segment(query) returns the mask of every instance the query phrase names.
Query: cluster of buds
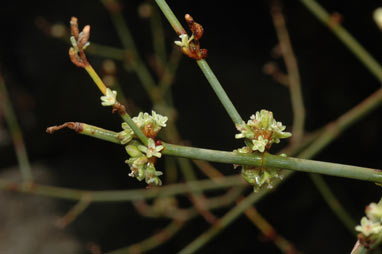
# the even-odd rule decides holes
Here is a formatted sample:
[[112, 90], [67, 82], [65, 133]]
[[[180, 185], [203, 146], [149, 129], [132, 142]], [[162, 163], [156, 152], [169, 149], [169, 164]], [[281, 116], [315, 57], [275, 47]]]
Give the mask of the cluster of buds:
[[355, 227], [356, 231], [361, 232], [358, 236], [359, 240], [360, 240], [361, 244], [367, 247], [378, 239], [382, 237], [382, 198], [377, 205], [377, 203], [371, 203], [367, 206], [365, 210], [366, 216], [362, 217], [360, 224]]
[[203, 27], [198, 23], [194, 21], [194, 20], [189, 14], [185, 14], [185, 19], [192, 33], [192, 35], [190, 38], [185, 32], [179, 35], [180, 41], [175, 41], [175, 44], [180, 47], [181, 47], [183, 53], [189, 57], [195, 59], [195, 60], [199, 60], [203, 59], [207, 57], [207, 49], [201, 49], [200, 47], [200, 43], [199, 41], [203, 35], [204, 31]]
[[140, 181], [144, 180], [149, 185], [160, 186], [162, 183], [159, 177], [163, 172], [155, 170], [155, 165], [156, 159], [161, 157], [161, 151], [165, 148], [161, 145], [156, 143], [153, 138], [155, 138], [162, 127], [166, 127], [167, 117], [158, 114], [153, 110], [151, 115], [147, 113], [139, 113], [138, 117], [131, 118], [134, 122], [144, 133], [148, 138], [148, 142], [147, 146], [142, 145], [140, 142], [134, 139], [135, 138], [133, 130], [129, 127], [127, 123], [122, 123], [123, 130], [118, 134], [121, 144], [126, 145], [125, 148], [130, 158], [125, 161], [130, 167], [131, 171], [130, 176], [136, 178]]
[[[241, 174], [244, 180], [254, 187], [254, 191], [257, 192], [261, 190], [261, 189], [265, 187], [270, 189], [273, 188], [272, 181], [276, 178], [282, 179], [282, 175], [280, 173], [280, 169], [276, 168], [260, 166], [260, 167], [244, 165], [238, 165], [234, 165], [235, 168], [241, 166]], [[242, 148], [235, 150], [235, 152], [245, 154], [249, 154], [253, 152], [252, 149], [246, 146]], [[281, 154], [281, 156], [286, 156], [285, 154]]]
[[[249, 121], [246, 123], [237, 124], [236, 128], [241, 132], [235, 135], [236, 139], [244, 138], [251, 141], [251, 146], [246, 146], [242, 148], [235, 150], [236, 152], [241, 153], [249, 154], [257, 151], [263, 153], [269, 150], [273, 143], [279, 143], [281, 139], [290, 137], [292, 133], [284, 132], [286, 127], [280, 122], [277, 122], [273, 117], [273, 113], [266, 110], [262, 110], [251, 116]], [[271, 181], [275, 178], [280, 178], [280, 170], [276, 168], [267, 168], [262, 166], [258, 167], [242, 165], [242, 176], [248, 183], [254, 186], [254, 191], [258, 191], [265, 186], [272, 189]]]
[[236, 127], [241, 133], [235, 135], [236, 139], [244, 138], [248, 139], [252, 142], [253, 146], [251, 147], [253, 151], [257, 151], [262, 152], [269, 150], [273, 143], [279, 143], [281, 139], [285, 138], [289, 138], [292, 134], [288, 132], [284, 132], [286, 127], [281, 122], [277, 122], [273, 117], [273, 112], [265, 110], [261, 110], [260, 112], [256, 112], [256, 114], [251, 116], [249, 121], [246, 123], [237, 124]]
[[124, 162], [130, 166], [131, 172], [129, 176], [134, 177], [140, 181], [144, 180], [149, 185], [160, 186], [162, 183], [159, 176], [163, 174], [161, 171], [157, 171], [154, 164], [156, 159], [162, 157], [160, 152], [164, 147], [160, 145], [156, 146], [153, 139], [149, 139], [147, 147], [142, 145], [137, 141], [134, 140], [125, 146], [126, 151], [129, 155], [131, 157]]

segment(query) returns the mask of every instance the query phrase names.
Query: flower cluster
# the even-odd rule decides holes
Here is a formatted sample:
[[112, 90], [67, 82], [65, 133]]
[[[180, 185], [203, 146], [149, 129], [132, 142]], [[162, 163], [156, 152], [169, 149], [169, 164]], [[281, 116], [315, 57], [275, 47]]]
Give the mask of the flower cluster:
[[363, 241], [372, 242], [376, 240], [377, 238], [381, 237], [382, 231], [382, 199], [378, 204], [376, 203], [371, 203], [367, 206], [365, 210], [366, 216], [362, 217], [360, 225], [355, 226], [356, 231], [360, 232], [359, 238], [363, 240]]
[[236, 125], [237, 130], [241, 132], [235, 135], [236, 139], [245, 138], [250, 139], [253, 145], [251, 150], [256, 151], [263, 152], [269, 149], [273, 143], [279, 143], [281, 139], [290, 137], [292, 134], [288, 132], [284, 132], [285, 128], [286, 128], [281, 122], [277, 122], [273, 117], [273, 112], [265, 110], [261, 110], [260, 112], [256, 112], [256, 114], [251, 116], [247, 123], [244, 122]]
[[[257, 192], [263, 188], [264, 187], [269, 188], [269, 189], [273, 188], [272, 184], [272, 180], [276, 178], [282, 179], [282, 175], [280, 173], [280, 169], [276, 168], [266, 167], [259, 167], [244, 165], [240, 165], [242, 167], [241, 172], [242, 177], [250, 184], [254, 186], [254, 191]], [[239, 149], [235, 150], [235, 152], [247, 154], [252, 153], [252, 149], [248, 147], [244, 147]], [[287, 156], [284, 154], [280, 155], [283, 156]], [[238, 165], [235, 165], [236, 168]]]
[[130, 176], [136, 178], [140, 181], [144, 180], [149, 185], [161, 185], [162, 183], [158, 176], [162, 175], [162, 171], [157, 171], [154, 164], [157, 158], [161, 158], [161, 152], [164, 147], [156, 144], [153, 138], [155, 138], [162, 127], [166, 127], [167, 117], [158, 114], [153, 110], [151, 115], [147, 113], [140, 112], [138, 116], [131, 118], [134, 122], [144, 133], [148, 138], [148, 144], [145, 146], [135, 139], [134, 133], [127, 123], [122, 123], [122, 131], [117, 134], [121, 144], [126, 145], [125, 148], [130, 158], [125, 161], [130, 167], [131, 171]]
[[154, 140], [150, 139], [149, 140], [148, 148], [139, 144], [138, 142], [132, 142], [125, 147], [126, 151], [131, 157], [124, 162], [130, 166], [131, 172], [129, 176], [137, 178], [140, 181], [144, 180], [149, 185], [154, 185], [158, 186], [162, 184], [161, 180], [158, 176], [164, 174], [160, 171], [157, 171], [154, 164], [155, 160], [149, 159], [154, 156], [159, 158], [162, 155], [158, 152], [163, 149], [163, 146], [155, 146]]
[[[241, 132], [235, 135], [236, 139], [245, 138], [251, 141], [251, 147], [247, 146], [234, 151], [236, 152], [248, 154], [257, 151], [262, 153], [270, 149], [270, 148], [273, 143], [279, 143], [281, 138], [287, 138], [291, 136], [291, 133], [284, 131], [286, 127], [280, 122], [277, 122], [273, 117], [273, 113], [266, 110], [262, 110], [251, 116], [247, 123], [244, 122], [235, 126]], [[265, 186], [272, 189], [271, 181], [275, 178], [281, 178], [279, 169], [275, 168], [266, 168], [262, 166], [258, 167], [241, 165], [242, 169], [241, 173], [244, 179], [250, 184], [254, 186], [254, 191], [258, 191]]]
[[100, 97], [102, 106], [113, 106], [116, 102], [116, 100], [117, 92], [108, 88], [106, 88], [106, 93], [105, 95]]

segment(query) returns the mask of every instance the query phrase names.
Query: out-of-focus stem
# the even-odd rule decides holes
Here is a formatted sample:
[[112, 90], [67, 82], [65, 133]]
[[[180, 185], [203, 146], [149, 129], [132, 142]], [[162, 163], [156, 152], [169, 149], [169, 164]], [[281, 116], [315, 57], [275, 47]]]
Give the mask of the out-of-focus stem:
[[77, 204], [72, 207], [68, 212], [68, 213], [59, 219], [56, 223], [57, 226], [61, 228], [63, 228], [67, 226], [73, 222], [79, 215], [85, 211], [87, 207], [91, 204], [91, 197], [89, 194], [85, 193], [82, 199], [79, 200]]
[[310, 10], [313, 15], [317, 18], [331, 30], [344, 44], [364, 65], [380, 82], [382, 79], [382, 69], [380, 65], [365, 49], [348, 31], [339, 24], [335, 23], [328, 12], [314, 0], [300, 0], [302, 4]]
[[315, 174], [311, 174], [310, 176], [315, 185], [319, 190], [322, 196], [328, 205], [334, 213], [335, 214], [336, 214], [338, 218], [353, 235], [357, 235], [354, 229], [357, 224], [344, 208], [338, 200], [328, 185], [324, 180], [322, 176]]
[[292, 131], [293, 135], [291, 141], [298, 144], [302, 140], [304, 132], [305, 118], [305, 110], [301, 88], [301, 84], [299, 71], [296, 57], [295, 57], [284, 18], [279, 1], [275, 0], [271, 7], [271, 12], [275, 29], [279, 40], [279, 44], [281, 49], [288, 74], [289, 86], [294, 118]]
[[109, 12], [117, 32], [122, 43], [127, 52], [127, 56], [126, 61], [135, 71], [139, 78], [142, 83], [142, 85], [151, 99], [156, 99], [152, 94], [152, 90], [156, 88], [155, 82], [145, 64], [142, 62], [130, 31], [121, 13], [121, 7], [117, 1], [113, 0], [103, 0], [101, 1]]
[[146, 239], [138, 243], [132, 245], [125, 248], [121, 248], [110, 252], [107, 252], [107, 254], [117, 254], [140, 253], [144, 253], [160, 245], [161, 245], [176, 234], [182, 228], [185, 223], [186, 222], [178, 220], [174, 220], [170, 223], [164, 228], [158, 232], [152, 235]]
[[241, 178], [241, 176], [227, 176], [218, 182], [211, 180], [202, 180], [178, 184], [173, 184], [161, 187], [153, 187], [150, 189], [124, 190], [117, 190], [97, 191], [81, 190], [37, 184], [33, 184], [30, 188], [26, 188], [21, 184], [11, 181], [3, 179], [0, 179], [0, 189], [15, 192], [26, 193], [49, 197], [70, 200], [81, 200], [86, 193], [92, 196], [92, 202], [122, 202], [146, 199], [152, 199], [158, 197], [165, 197], [172, 196], [188, 192], [205, 191], [218, 189], [222, 189], [245, 184]]
[[24, 183], [28, 184], [33, 182], [33, 177], [31, 168], [22, 133], [21, 129], [17, 121], [16, 116], [12, 107], [8, 94], [4, 80], [0, 72], [0, 110], [2, 110], [4, 115], [5, 121], [6, 122], [13, 141], [14, 147], [20, 170]]

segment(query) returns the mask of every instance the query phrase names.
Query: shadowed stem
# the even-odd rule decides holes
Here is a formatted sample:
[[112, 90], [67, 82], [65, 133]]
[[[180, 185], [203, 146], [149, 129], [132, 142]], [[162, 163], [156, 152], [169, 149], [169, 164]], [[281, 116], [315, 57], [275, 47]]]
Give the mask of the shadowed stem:
[[4, 80], [0, 72], [0, 110], [3, 110], [4, 116], [6, 122], [13, 141], [14, 147], [20, 170], [23, 180], [25, 184], [29, 184], [33, 182], [33, 177], [29, 160], [28, 156], [24, 142], [22, 133], [11, 104], [6, 87]]
[[351, 217], [338, 200], [328, 185], [325, 181], [322, 176], [314, 174], [310, 174], [310, 177], [315, 185], [317, 189], [318, 189], [325, 201], [331, 209], [337, 216], [338, 218], [353, 235], [356, 236], [355, 227], [357, 224], [353, 218]]
[[[271, 9], [274, 25], [277, 33], [288, 74], [289, 86], [291, 94], [291, 99], [294, 115], [292, 134], [293, 132], [292, 141], [294, 143], [299, 143], [304, 134], [305, 112], [301, 88], [300, 76], [297, 61], [290, 40], [288, 31], [285, 23], [285, 19], [283, 15], [280, 2], [278, 0], [274, 0]], [[318, 190], [328, 205], [337, 216], [352, 234], [355, 234], [354, 228], [356, 224], [355, 222], [343, 207], [321, 175], [311, 174], [310, 177]]]
[[281, 49], [288, 74], [288, 84], [290, 91], [291, 100], [293, 111], [293, 124], [292, 131], [293, 135], [292, 138], [292, 142], [298, 144], [302, 140], [304, 132], [305, 118], [305, 111], [301, 89], [301, 84], [299, 70], [296, 57], [295, 57], [284, 18], [279, 1], [275, 0], [271, 6], [271, 12], [275, 29], [279, 40], [279, 44]]
[[51, 186], [38, 184], [34, 184], [30, 188], [26, 188], [21, 184], [8, 180], [0, 179], [0, 189], [14, 192], [18, 192], [32, 194], [49, 197], [69, 200], [80, 201], [86, 193], [91, 196], [93, 203], [98, 202], [122, 202], [146, 199], [151, 199], [159, 197], [165, 197], [172, 196], [189, 192], [207, 191], [210, 190], [222, 189], [235, 186], [245, 185], [244, 181], [241, 178], [241, 176], [227, 176], [218, 181], [214, 180], [201, 180], [179, 184], [175, 184], [159, 187], [153, 187], [150, 189], [122, 190], [92, 191]]
[[184, 225], [185, 221], [178, 220], [174, 220], [170, 223], [164, 228], [158, 232], [152, 235], [146, 239], [142, 241], [127, 247], [118, 249], [111, 252], [107, 252], [107, 254], [118, 254], [141, 253], [145, 253], [145, 252], [161, 245], [176, 234], [176, 233], [180, 231]]
[[344, 44], [365, 66], [380, 82], [382, 79], [382, 69], [380, 65], [365, 49], [347, 30], [333, 20], [328, 12], [314, 0], [299, 0], [303, 5], [311, 11], [311, 13], [330, 29]]

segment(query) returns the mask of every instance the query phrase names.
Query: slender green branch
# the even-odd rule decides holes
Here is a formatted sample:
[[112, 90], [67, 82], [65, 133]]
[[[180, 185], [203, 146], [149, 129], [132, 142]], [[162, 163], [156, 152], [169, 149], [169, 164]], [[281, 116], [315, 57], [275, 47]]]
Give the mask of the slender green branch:
[[157, 7], [150, 4], [150, 6], [152, 9], [152, 14], [150, 18], [150, 22], [152, 35], [153, 39], [153, 47], [157, 58], [158, 58], [162, 65], [165, 65], [167, 61], [167, 56], [165, 38], [163, 26], [161, 18], [161, 16]]
[[382, 69], [380, 65], [365, 49], [348, 31], [339, 24], [335, 23], [328, 12], [322, 7], [314, 0], [300, 0], [312, 13], [315, 16], [333, 32], [345, 45], [365, 66], [380, 82], [382, 79]]
[[319, 190], [322, 196], [328, 205], [334, 213], [338, 218], [352, 234], [356, 236], [357, 235], [354, 229], [357, 224], [353, 218], [347, 212], [331, 190], [330, 188], [321, 175], [314, 174], [310, 174], [310, 176], [315, 185]]
[[9, 131], [12, 137], [13, 143], [21, 174], [24, 182], [29, 183], [33, 182], [33, 177], [31, 168], [22, 133], [21, 129], [18, 123], [10, 101], [4, 80], [0, 72], [0, 110], [3, 110], [5, 120], [8, 126]]
[[[301, 159], [299, 158], [285, 157], [274, 155], [268, 153], [260, 154], [262, 153], [245, 154], [207, 149], [175, 145], [162, 142], [162, 144], [165, 148], [163, 154], [192, 159], [203, 160], [213, 162], [232, 164], [271, 167], [306, 172], [323, 174], [369, 181], [378, 183], [382, 183], [382, 170], [354, 166], [325, 162]], [[115, 138], [117, 134], [110, 131], [106, 134], [108, 135]], [[97, 134], [102, 135], [102, 131]]]
[[163, 13], [169, 22], [170, 24], [178, 35], [182, 34], [186, 34], [185, 30], [182, 26], [179, 21], [174, 14], [168, 5], [165, 0], [156, 0], [156, 2]]
[[234, 106], [226, 93], [218, 80], [206, 61], [203, 58], [202, 60], [198, 60], [197, 63], [200, 68], [210, 84], [216, 94], [230, 117], [235, 124], [239, 124], [243, 122], [243, 121], [240, 115]]
[[185, 223], [184, 221], [183, 221], [174, 220], [170, 223], [164, 228], [158, 232], [152, 235], [146, 239], [138, 243], [132, 245], [125, 248], [121, 248], [107, 253], [108, 254], [119, 254], [140, 253], [144, 253], [162, 244], [172, 237], [178, 232], [182, 229]]
[[324, 127], [324, 131], [316, 138], [314, 142], [299, 155], [299, 157], [304, 158], [310, 158], [316, 154], [334, 140], [344, 131], [381, 105], [382, 99], [382, 91], [379, 89], [371, 95], [356, 106], [344, 114], [336, 120], [328, 124]]
[[127, 63], [134, 69], [138, 76], [144, 88], [151, 99], [156, 99], [152, 96], [151, 91], [156, 87], [155, 82], [151, 75], [149, 71], [139, 56], [139, 54], [130, 31], [121, 13], [121, 7], [117, 1], [113, 0], [103, 0], [101, 1], [109, 12], [119, 37], [124, 47], [128, 51]]
[[279, 40], [279, 44], [281, 49], [288, 74], [288, 84], [290, 91], [291, 100], [293, 111], [293, 124], [292, 131], [293, 135], [292, 138], [292, 142], [298, 143], [302, 140], [304, 132], [305, 120], [305, 110], [301, 88], [301, 83], [298, 65], [291, 43], [283, 14], [281, 8], [279, 1], [274, 1], [271, 7], [271, 12], [275, 29]]
[[207, 231], [198, 237], [178, 253], [182, 254], [195, 253], [204, 245], [220, 232], [226, 227], [230, 224], [238, 217], [250, 206], [254, 203], [262, 198], [269, 192], [265, 191], [261, 191], [257, 193], [253, 192], [226, 214]]
[[351, 178], [361, 180], [376, 182], [382, 182], [382, 171], [375, 169], [358, 167], [326, 162], [315, 161], [296, 158], [278, 156], [266, 153], [263, 155], [255, 153], [250, 155], [206, 149], [181, 146], [163, 143], [165, 147], [164, 154], [176, 156], [222, 163], [268, 167], [279, 168], [314, 173]]
[[241, 178], [241, 176], [228, 176], [218, 181], [214, 180], [201, 180], [179, 184], [175, 184], [159, 187], [153, 187], [150, 189], [124, 190], [91, 191], [87, 190], [82, 190], [67, 188], [50, 186], [46, 185], [34, 184], [30, 188], [26, 188], [21, 184], [8, 180], [0, 179], [0, 189], [15, 192], [27, 193], [32, 194], [49, 197], [70, 200], [78, 201], [82, 199], [84, 195], [90, 195], [93, 203], [98, 202], [122, 202], [146, 199], [152, 199], [158, 197], [165, 197], [172, 196], [189, 192], [204, 191], [228, 188], [234, 186], [243, 185], [245, 184]]

